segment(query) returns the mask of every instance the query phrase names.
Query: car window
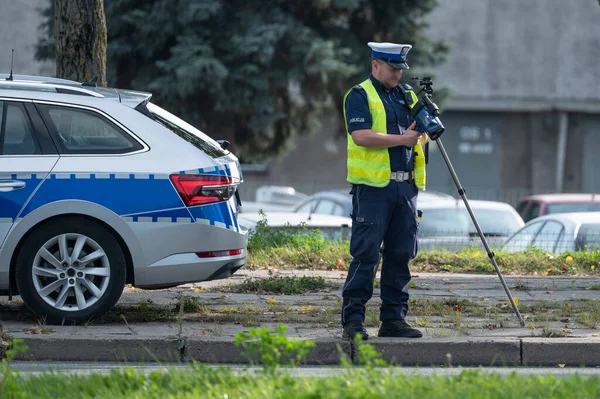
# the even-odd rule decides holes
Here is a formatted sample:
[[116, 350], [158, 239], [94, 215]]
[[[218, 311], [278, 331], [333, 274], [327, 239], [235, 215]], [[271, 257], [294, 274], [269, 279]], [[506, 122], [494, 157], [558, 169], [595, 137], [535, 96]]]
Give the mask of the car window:
[[332, 214], [338, 216], [347, 216], [349, 215], [344, 215], [344, 207], [341, 205], [336, 203], [334, 207], [333, 212]]
[[[419, 237], [459, 236], [465, 236], [477, 233], [475, 226], [468, 212], [465, 208], [448, 208], [446, 209], [429, 209], [424, 211], [419, 230]], [[489, 233], [505, 235], [507, 236], [518, 230], [521, 226], [519, 219], [511, 212], [505, 210], [475, 209], [473, 211], [481, 228], [484, 233]]]
[[530, 247], [537, 234], [542, 227], [544, 222], [537, 222], [525, 227], [512, 236], [506, 243], [504, 247], [505, 250], [510, 252], [517, 251], [521, 251], [525, 250]]
[[145, 109], [137, 108], [140, 112], [149, 117], [174, 133], [178, 136], [202, 151], [206, 154], [213, 158], [218, 158], [227, 155], [229, 152], [223, 149], [216, 141], [193, 126], [158, 106], [149, 102], [145, 107]]
[[531, 202], [531, 204], [527, 211], [527, 212], [523, 218], [524, 221], [526, 222], [535, 218], [539, 216], [540, 208], [540, 204], [537, 202]]
[[321, 214], [333, 215], [334, 213], [335, 208], [337, 204], [334, 202], [330, 200], [322, 199], [318, 204], [316, 208], [315, 209], [314, 213]]
[[529, 203], [528, 201], [522, 201], [517, 205], [516, 210], [522, 217], [524, 214], [524, 212], [526, 208]]
[[466, 212], [461, 212], [460, 209], [449, 208], [447, 209], [432, 209], [424, 210], [420, 225], [419, 226], [419, 237], [429, 237], [452, 236], [456, 235], [467, 236], [469, 231], [469, 226], [470, 220]]
[[539, 249], [550, 252], [553, 252], [559, 239], [560, 239], [563, 231], [563, 226], [561, 223], [554, 221], [547, 221], [539, 231], [531, 245], [532, 246]]
[[31, 155], [40, 153], [39, 146], [35, 137], [33, 129], [23, 103], [13, 102], [4, 102], [0, 101], [0, 119], [1, 123], [0, 136], [0, 154], [5, 155]]
[[310, 200], [298, 207], [295, 211], [295, 212], [300, 213], [313, 213], [316, 208], [318, 200]]
[[109, 120], [98, 113], [87, 109], [45, 104], [37, 104], [39, 110], [44, 118], [59, 149], [61, 154], [121, 154], [140, 150], [144, 147], [132, 137]]
[[589, 224], [585, 224], [580, 227], [578, 234], [576, 238], [576, 250], [594, 251], [600, 249], [600, 224], [594, 223]]
[[591, 212], [600, 210], [600, 203], [562, 203], [558, 204], [548, 204], [546, 207], [546, 214], [556, 213], [579, 212]]

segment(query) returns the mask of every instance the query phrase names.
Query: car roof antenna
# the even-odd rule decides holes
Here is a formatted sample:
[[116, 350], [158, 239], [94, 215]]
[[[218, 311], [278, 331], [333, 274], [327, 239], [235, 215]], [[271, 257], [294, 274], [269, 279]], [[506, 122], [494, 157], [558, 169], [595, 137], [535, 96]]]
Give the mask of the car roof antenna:
[[10, 73], [8, 78], [5, 79], [8, 81], [13, 81], [13, 67], [14, 53], [14, 49], [12, 49], [11, 58], [11, 64]]
[[89, 82], [86, 82], [82, 83], [82, 86], [93, 87], [97, 87], [98, 76], [94, 76]]

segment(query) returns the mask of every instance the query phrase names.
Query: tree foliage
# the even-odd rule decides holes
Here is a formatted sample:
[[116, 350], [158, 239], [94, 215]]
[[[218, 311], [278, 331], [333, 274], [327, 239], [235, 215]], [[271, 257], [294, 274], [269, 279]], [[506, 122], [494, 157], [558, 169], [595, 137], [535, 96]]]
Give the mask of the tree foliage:
[[[444, 44], [430, 41], [426, 35], [426, 17], [437, 4], [435, 0], [244, 0], [113, 0], [105, 2], [108, 36], [108, 54], [107, 77], [110, 86], [153, 91], [155, 102], [182, 117], [214, 137], [231, 141], [235, 152], [245, 161], [261, 161], [285, 151], [293, 137], [314, 132], [319, 126], [320, 116], [334, 112], [341, 118], [341, 101], [346, 90], [366, 77], [370, 69], [368, 41], [388, 41], [410, 43], [414, 45], [409, 56], [411, 66], [426, 67], [442, 62], [448, 49]], [[45, 39], [38, 44], [38, 57], [49, 57], [52, 43]], [[45, 28], [50, 30], [51, 21], [47, 21]]]

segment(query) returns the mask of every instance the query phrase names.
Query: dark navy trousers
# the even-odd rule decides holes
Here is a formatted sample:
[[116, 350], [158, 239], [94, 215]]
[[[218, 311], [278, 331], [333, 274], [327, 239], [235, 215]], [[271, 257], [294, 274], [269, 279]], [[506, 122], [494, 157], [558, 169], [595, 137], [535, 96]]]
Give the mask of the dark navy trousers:
[[381, 296], [380, 321], [405, 319], [408, 309], [409, 296], [407, 286], [411, 279], [408, 263], [418, 252], [417, 239], [418, 222], [416, 205], [418, 190], [413, 182], [402, 182], [390, 181], [388, 186], [381, 188], [364, 185], [353, 185], [351, 193], [353, 194], [352, 233], [350, 245], [350, 253], [353, 258], [342, 292], [343, 301], [342, 308], [342, 324], [357, 320], [363, 322], [365, 317], [365, 305], [372, 297], [374, 280], [379, 260], [381, 246], [383, 242], [383, 257], [380, 282]]

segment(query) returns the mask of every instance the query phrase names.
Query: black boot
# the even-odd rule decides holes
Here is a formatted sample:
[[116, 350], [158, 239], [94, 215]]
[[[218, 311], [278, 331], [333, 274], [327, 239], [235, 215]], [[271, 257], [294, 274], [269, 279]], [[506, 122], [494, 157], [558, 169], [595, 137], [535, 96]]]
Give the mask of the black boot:
[[378, 333], [378, 337], [397, 337], [418, 338], [422, 337], [422, 333], [420, 330], [413, 328], [407, 323], [403, 320], [387, 320], [383, 321]]
[[343, 334], [342, 338], [352, 340], [354, 339], [356, 335], [360, 335], [363, 341], [366, 341], [368, 338], [368, 334], [362, 322], [357, 320], [353, 321], [350, 321], [343, 325]]

